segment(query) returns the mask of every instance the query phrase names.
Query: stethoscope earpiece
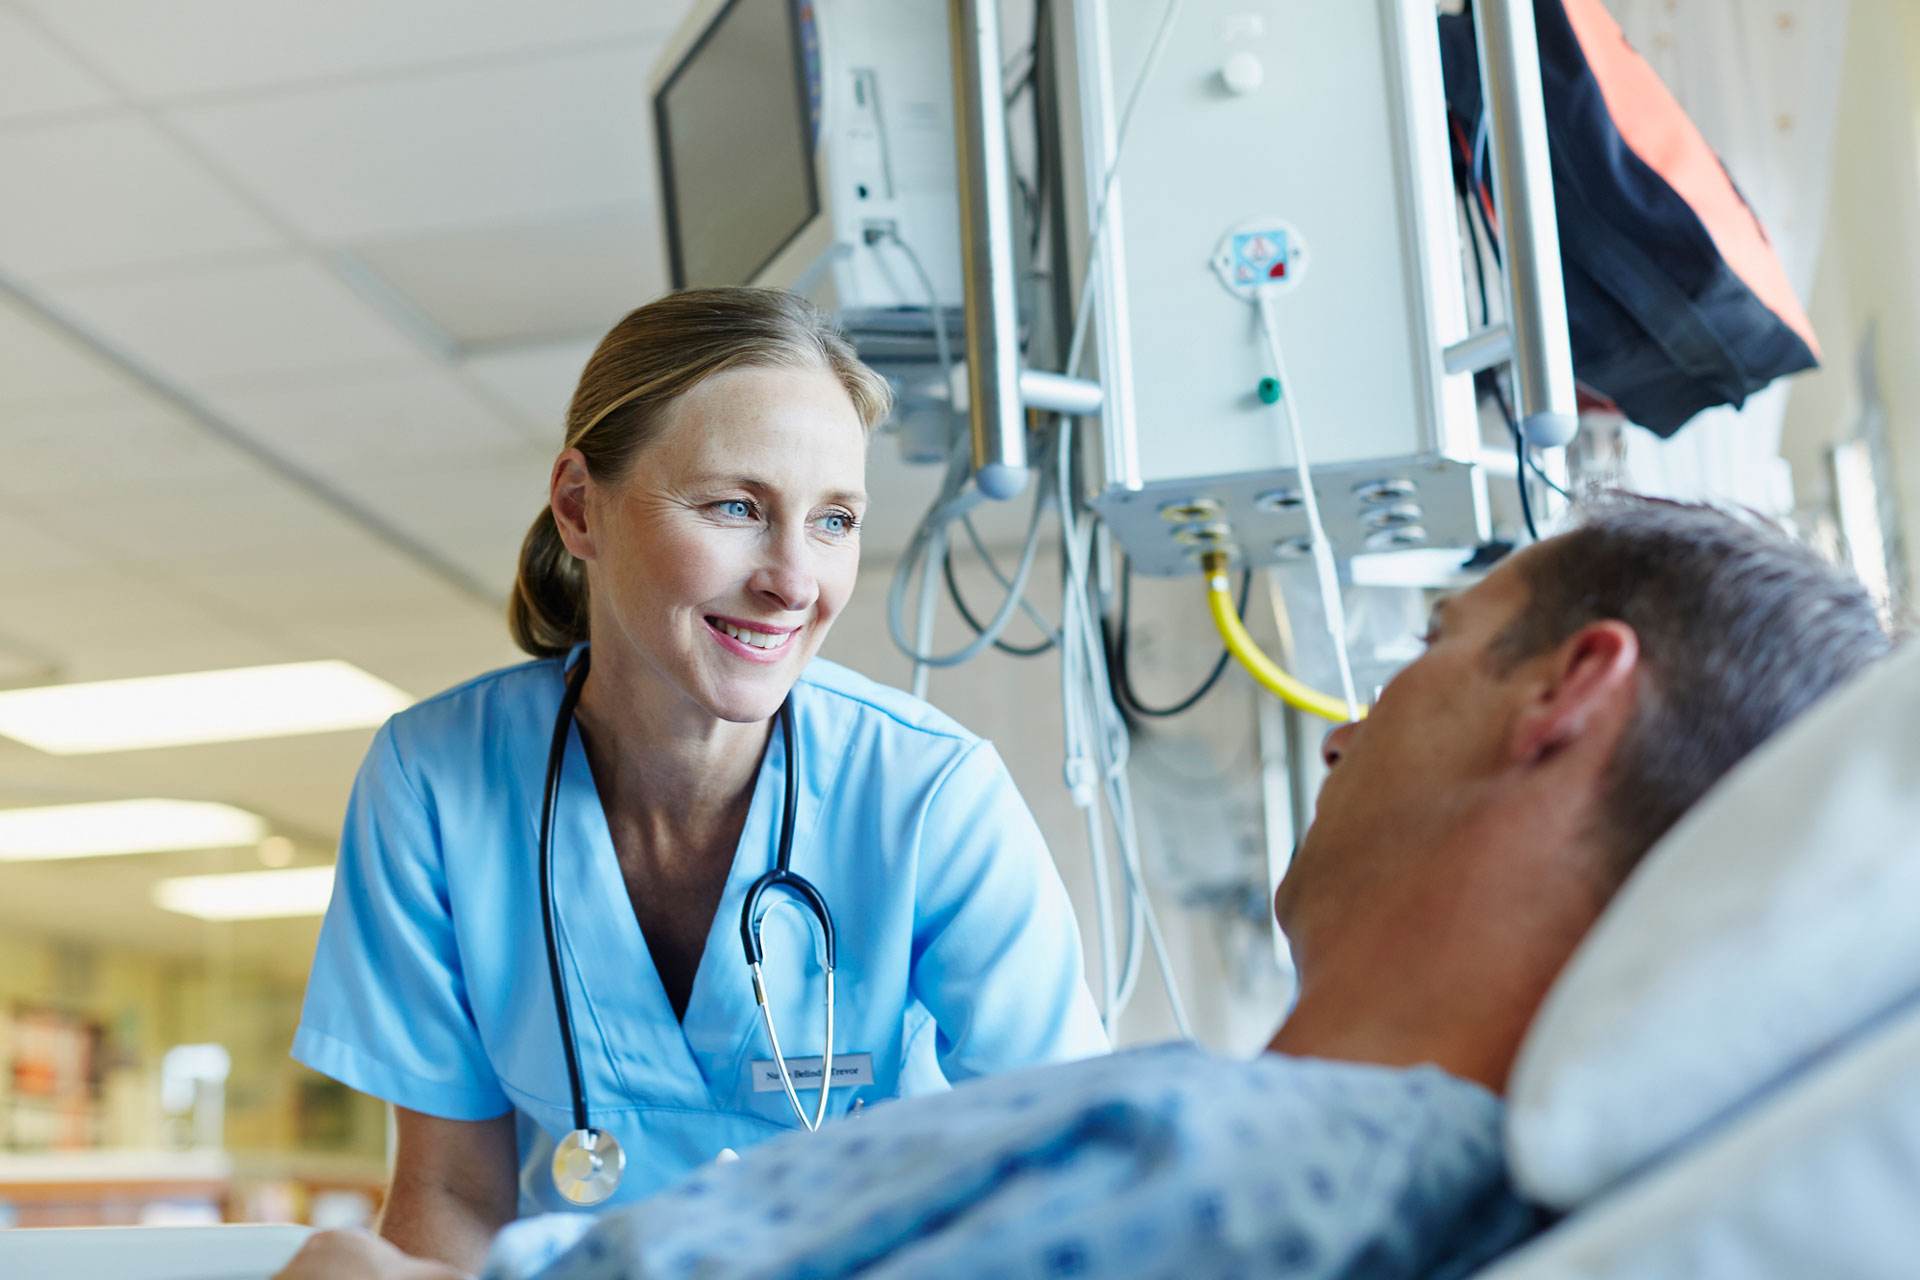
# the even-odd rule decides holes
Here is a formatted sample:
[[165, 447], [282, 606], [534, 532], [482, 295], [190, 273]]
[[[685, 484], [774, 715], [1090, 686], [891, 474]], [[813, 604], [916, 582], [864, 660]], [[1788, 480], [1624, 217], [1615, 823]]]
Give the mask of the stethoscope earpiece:
[[[790, 695], [778, 711], [786, 754], [784, 800], [778, 836], [775, 868], [754, 883], [742, 906], [741, 935], [753, 990], [787, 1099], [798, 1121], [809, 1130], [817, 1130], [825, 1117], [831, 1080], [834, 1003], [835, 929], [824, 897], [809, 881], [789, 870], [798, 798], [797, 737]], [[567, 683], [554, 726], [548, 761], [539, 835], [541, 897], [551, 984], [569, 1078], [574, 1128], [556, 1146], [551, 1172], [557, 1192], [572, 1204], [590, 1206], [604, 1202], [617, 1189], [625, 1166], [625, 1154], [611, 1133], [589, 1126], [587, 1103], [560, 962], [553, 904], [552, 839], [559, 786], [573, 717], [589, 669], [590, 651], [584, 649]], [[769, 889], [785, 890], [805, 907], [821, 928], [825, 954], [826, 1039], [819, 1099], [812, 1118], [801, 1106], [779, 1043], [762, 977], [759, 931], [761, 897]]]

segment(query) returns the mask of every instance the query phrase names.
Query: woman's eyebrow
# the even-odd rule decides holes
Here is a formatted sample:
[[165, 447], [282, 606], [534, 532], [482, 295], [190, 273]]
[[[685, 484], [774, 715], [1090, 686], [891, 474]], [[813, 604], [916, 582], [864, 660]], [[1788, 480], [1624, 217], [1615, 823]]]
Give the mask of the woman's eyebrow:
[[[744, 474], [718, 474], [699, 478], [697, 482], [702, 486], [719, 487], [736, 487], [762, 494], [777, 492], [779, 486], [772, 482], [756, 476]], [[830, 492], [823, 497], [822, 501], [852, 506], [865, 506], [869, 500], [869, 493], [860, 489], [843, 489]]]

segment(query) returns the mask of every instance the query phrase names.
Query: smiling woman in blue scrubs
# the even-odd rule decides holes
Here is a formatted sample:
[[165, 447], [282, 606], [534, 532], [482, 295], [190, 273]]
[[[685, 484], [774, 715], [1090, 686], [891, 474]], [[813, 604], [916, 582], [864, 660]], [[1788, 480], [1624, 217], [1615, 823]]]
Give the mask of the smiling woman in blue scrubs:
[[[792, 776], [791, 869], [817, 886], [838, 927], [830, 1116], [960, 1079], [1104, 1051], [1069, 903], [1034, 823], [993, 748], [927, 705], [813, 656], [854, 590], [868, 431], [888, 412], [888, 389], [808, 303], [781, 293], [736, 288], [669, 295], [622, 320], [585, 366], [544, 510], [525, 541], [510, 621], [534, 662], [481, 676], [395, 716], [377, 735], [356, 782], [294, 1055], [308, 1066], [396, 1105], [399, 1147], [382, 1233], [409, 1252], [475, 1270], [495, 1229], [521, 1212], [568, 1207], [555, 1188], [554, 1148], [575, 1126], [574, 1095], [550, 971], [539, 848], [550, 748], [558, 740], [551, 842], [553, 941], [589, 1124], [620, 1144], [627, 1167], [609, 1203], [635, 1201], [716, 1156], [799, 1126], [758, 1013], [739, 932], [747, 890], [774, 865]], [[766, 998], [810, 1119], [826, 1032], [823, 950], [809, 914], [782, 904], [764, 917]], [[565, 690], [579, 683], [571, 729], [555, 726]], [[795, 746], [775, 728], [789, 696]]]

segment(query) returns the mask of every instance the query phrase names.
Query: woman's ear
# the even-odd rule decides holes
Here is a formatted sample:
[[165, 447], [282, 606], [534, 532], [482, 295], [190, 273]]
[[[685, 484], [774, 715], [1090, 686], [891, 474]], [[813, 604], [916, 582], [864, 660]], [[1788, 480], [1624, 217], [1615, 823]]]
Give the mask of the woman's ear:
[[1534, 764], [1604, 736], [1605, 758], [1611, 758], [1614, 739], [1624, 728], [1638, 695], [1638, 635], [1624, 621], [1606, 620], [1588, 624], [1543, 658], [1542, 680], [1515, 721], [1513, 745], [1515, 759]]
[[589, 512], [589, 499], [594, 483], [583, 454], [577, 449], [570, 448], [562, 452], [556, 460], [550, 478], [550, 505], [560, 536], [568, 551], [579, 560], [588, 561], [596, 556]]

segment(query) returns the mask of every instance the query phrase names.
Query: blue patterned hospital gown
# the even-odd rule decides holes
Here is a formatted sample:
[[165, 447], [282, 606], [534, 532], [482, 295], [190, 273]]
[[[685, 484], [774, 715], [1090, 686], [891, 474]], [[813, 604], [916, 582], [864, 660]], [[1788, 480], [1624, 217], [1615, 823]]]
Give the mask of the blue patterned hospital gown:
[[902, 1101], [756, 1147], [737, 1162], [703, 1168], [661, 1194], [598, 1220], [561, 1216], [528, 1219], [503, 1232], [489, 1260], [485, 1280], [703, 1280], [858, 1276], [865, 1280], [923, 1277], [1036, 1280], [1081, 1276], [1192, 1280], [1234, 1277], [1438, 1277], [1462, 1275], [1534, 1230], [1534, 1214], [1509, 1191], [1500, 1149], [1501, 1104], [1492, 1094], [1431, 1067], [1400, 1070], [1266, 1054], [1251, 1062], [1222, 1058], [1188, 1045], [1168, 1045], [967, 1083], [949, 1093]]

